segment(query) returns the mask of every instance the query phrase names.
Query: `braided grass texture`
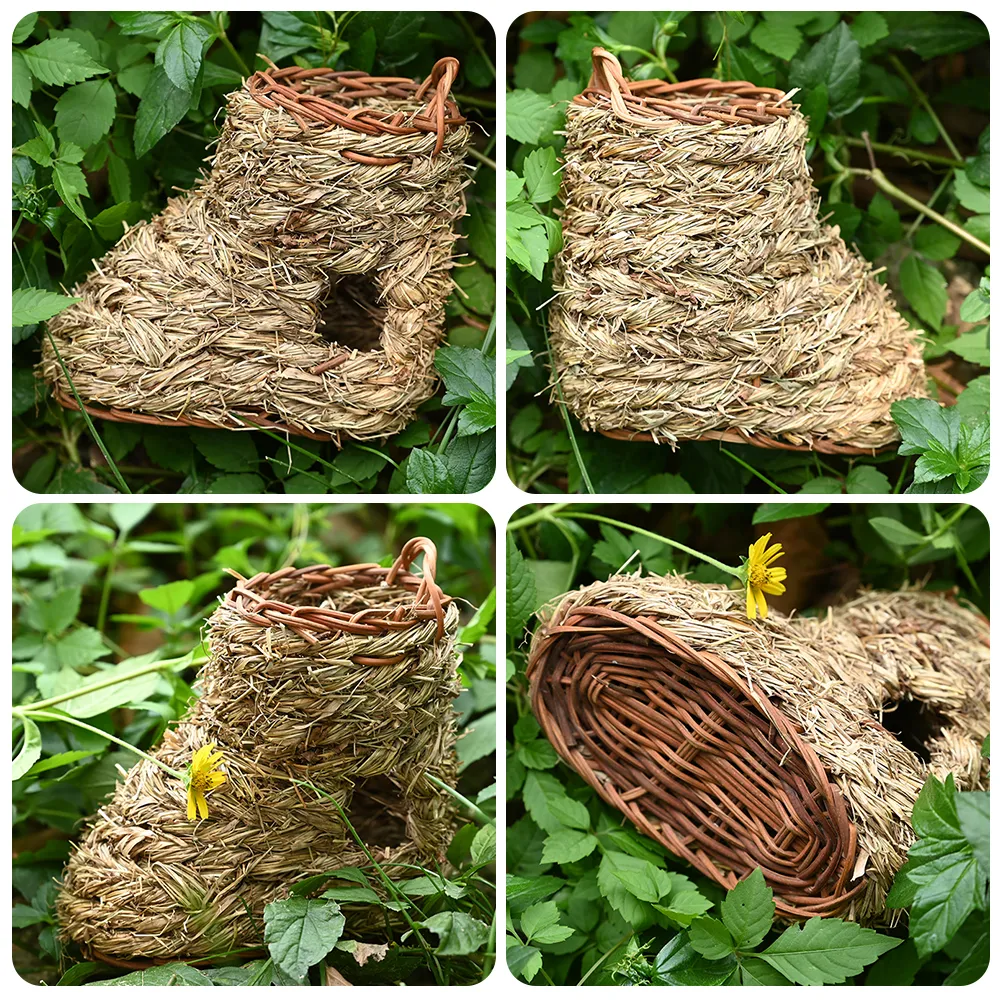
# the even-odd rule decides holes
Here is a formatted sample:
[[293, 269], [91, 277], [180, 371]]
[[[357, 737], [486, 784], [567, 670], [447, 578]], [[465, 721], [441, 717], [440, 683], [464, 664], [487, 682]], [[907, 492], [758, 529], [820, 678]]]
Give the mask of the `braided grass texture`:
[[[989, 725], [988, 626], [980, 616], [941, 596], [917, 591], [866, 594], [821, 618], [787, 617], [777, 613], [753, 623], [745, 618], [743, 593], [672, 577], [621, 576], [569, 593], [544, 609], [532, 642], [528, 668], [534, 714], [558, 753], [604, 800], [622, 812], [641, 832], [728, 889], [759, 866], [774, 891], [778, 914], [794, 919], [842, 914], [858, 920], [882, 920], [886, 895], [914, 837], [909, 817], [926, 775], [955, 773], [958, 788], [986, 788], [980, 747]], [[935, 720], [926, 763], [893, 732], [892, 706], [912, 700]]]
[[899, 440], [889, 409], [893, 401], [927, 394], [918, 331], [910, 330], [868, 263], [846, 247], [837, 228], [821, 224], [819, 200], [805, 156], [809, 122], [779, 91], [705, 79], [672, 85], [661, 81], [625, 82], [616, 58], [596, 48], [590, 88], [568, 105], [562, 186], [564, 246], [554, 266], [555, 299], [550, 310], [552, 359], [567, 402], [584, 427], [614, 437], [674, 444], [683, 439], [715, 440], [836, 453], [870, 453]]
[[[90, 957], [131, 966], [175, 960], [196, 960], [260, 947], [264, 905], [287, 894], [289, 884], [303, 877], [370, 863], [332, 804], [292, 780], [310, 781], [338, 801], [378, 862], [397, 877], [413, 873], [396, 865], [441, 865], [456, 824], [451, 798], [428, 781], [428, 773], [454, 787], [457, 769], [454, 700], [459, 691], [455, 645], [459, 615], [457, 607], [434, 582], [436, 551], [426, 538], [409, 541], [391, 569], [368, 565], [288, 569], [240, 580], [207, 622], [210, 657], [199, 675], [200, 698], [155, 751], [156, 759], [183, 771], [198, 748], [214, 742], [222, 753], [227, 781], [208, 797], [208, 820], [188, 822], [186, 785], [148, 760], [129, 770], [71, 853], [57, 905], [62, 935]], [[379, 909], [350, 911], [347, 925], [355, 934], [385, 925]], [[404, 568], [423, 552], [423, 575], [415, 576]]]
[[[413, 81], [292, 68], [258, 73], [228, 97], [228, 109], [210, 171], [192, 191], [170, 200], [161, 215], [132, 229], [73, 293], [82, 300], [50, 321], [49, 332], [87, 410], [107, 419], [157, 424], [242, 429], [262, 427], [329, 440], [382, 438], [401, 430], [435, 389], [434, 353], [443, 336], [456, 223], [464, 215], [465, 153], [470, 133], [448, 93], [459, 63], [444, 58], [421, 87]], [[46, 339], [41, 370], [63, 405], [77, 405], [59, 361]]]

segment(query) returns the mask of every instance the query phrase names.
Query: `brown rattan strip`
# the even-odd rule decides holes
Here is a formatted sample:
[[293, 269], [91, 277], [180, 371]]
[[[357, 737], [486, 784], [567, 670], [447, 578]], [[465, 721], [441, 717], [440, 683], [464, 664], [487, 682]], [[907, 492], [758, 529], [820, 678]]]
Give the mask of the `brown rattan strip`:
[[627, 81], [615, 56], [603, 48], [595, 47], [592, 53], [593, 71], [587, 88], [573, 100], [577, 105], [609, 108], [628, 123], [650, 127], [666, 127], [677, 121], [689, 124], [768, 124], [789, 116], [793, 109], [788, 100], [791, 95], [774, 88], [760, 87], [746, 81], [721, 81], [707, 78], [671, 83], [661, 80]]
[[[274, 67], [256, 72], [246, 82], [246, 89], [258, 103], [267, 108], [281, 108], [289, 113], [306, 133], [313, 125], [342, 127], [367, 135], [411, 135], [423, 132], [436, 134], [435, 155], [441, 151], [447, 130], [465, 123], [465, 119], [448, 95], [459, 71], [459, 61], [452, 56], [437, 61], [428, 77], [421, 84], [403, 77], [373, 77], [358, 71], [334, 72], [326, 68]], [[415, 116], [389, 112], [366, 106], [354, 106], [354, 102], [379, 97], [422, 100], [428, 93], [432, 93], [423, 111]], [[399, 158], [377, 158], [349, 152], [344, 155], [359, 162], [378, 164], [390, 159], [397, 163]]]
[[[437, 639], [443, 638], [445, 608], [451, 600], [435, 582], [437, 553], [434, 543], [425, 537], [415, 537], [406, 543], [392, 566], [387, 568], [372, 563], [337, 567], [319, 565], [302, 568], [287, 567], [272, 573], [261, 573], [249, 579], [230, 571], [240, 582], [223, 599], [222, 606], [237, 613], [252, 624], [264, 627], [286, 627], [310, 642], [316, 642], [321, 633], [340, 632], [361, 636], [374, 636], [407, 630], [423, 621], [437, 620]], [[320, 601], [334, 591], [374, 587], [382, 585], [400, 587], [414, 592], [414, 603], [409, 607], [399, 606], [389, 610], [372, 608], [351, 614], [331, 608], [315, 607], [303, 602]], [[398, 662], [400, 658], [358, 658], [358, 663], [368, 660], [364, 665], [383, 666]], [[422, 575], [411, 574], [406, 568], [422, 553]], [[294, 592], [295, 604], [284, 599]]]
[[651, 618], [632, 618], [603, 606], [575, 607], [560, 624], [548, 627], [533, 649], [528, 667], [534, 712], [544, 732], [562, 758], [610, 804], [626, 816], [643, 833], [727, 888], [759, 866], [774, 892], [778, 913], [793, 918], [836, 915], [864, 888], [863, 881], [852, 885], [858, 840], [843, 799], [814, 752], [783, 713], [716, 654], [697, 651]]

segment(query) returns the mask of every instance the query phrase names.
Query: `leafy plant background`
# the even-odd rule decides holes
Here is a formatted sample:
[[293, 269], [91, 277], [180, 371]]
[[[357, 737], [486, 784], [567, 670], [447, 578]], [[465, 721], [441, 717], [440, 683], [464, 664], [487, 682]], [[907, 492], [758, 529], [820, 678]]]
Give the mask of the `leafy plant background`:
[[[492, 967], [494, 950], [495, 762], [496, 731], [493, 522], [481, 508], [465, 504], [307, 504], [285, 505], [137, 504], [35, 504], [18, 515], [13, 528], [13, 676], [15, 775], [13, 786], [13, 961], [18, 973], [29, 982], [68, 985], [110, 980], [127, 985], [337, 985], [336, 972], [356, 983], [476, 983]], [[476, 820], [464, 819], [449, 849], [448, 871], [417, 871], [397, 886], [400, 902], [418, 931], [357, 940], [339, 910], [338, 896], [305, 900], [310, 885], [288, 880], [292, 895], [271, 905], [266, 926], [287, 931], [309, 962], [272, 946], [270, 956], [242, 965], [236, 960], [200, 970], [177, 964], [127, 975], [101, 963], [81, 962], [75, 950], [59, 943], [53, 907], [58, 879], [74, 836], [115, 787], [118, 766], [131, 768], [136, 754], [72, 723], [77, 720], [147, 751], [195, 695], [190, 654], [202, 654], [200, 629], [229, 583], [224, 567], [249, 575], [287, 565], [389, 563], [407, 538], [416, 535], [432, 537], [439, 549], [439, 582], [462, 606], [462, 692], [457, 701], [461, 774], [458, 791], [474, 805]], [[154, 663], [150, 673], [59, 704], [66, 721], [24, 719], [28, 704]], [[368, 865], [354, 892], [368, 899], [380, 880]]]
[[[989, 53], [987, 29], [974, 15], [960, 13], [720, 12], [622, 12], [526, 14], [514, 23], [508, 35], [506, 222], [508, 303], [506, 372], [509, 427], [508, 472], [517, 486], [539, 492], [654, 492], [954, 493], [973, 489], [985, 479], [989, 458]], [[675, 453], [665, 446], [614, 442], [584, 431], [562, 406], [557, 387], [550, 395], [544, 305], [552, 298], [550, 261], [561, 245], [558, 171], [565, 103], [582, 90], [591, 73], [591, 49], [598, 44], [614, 52], [633, 79], [713, 77], [802, 90], [796, 98], [811, 119], [809, 158], [826, 212], [846, 240], [880, 268], [910, 324], [925, 330], [924, 356], [934, 377], [929, 391], [955, 407], [943, 410], [930, 401], [902, 401], [892, 409], [903, 440], [898, 452], [854, 459], [779, 452], [747, 446], [685, 441]], [[873, 162], [864, 144], [870, 136]]]
[[[13, 342], [13, 464], [18, 480], [36, 493], [241, 493], [476, 492], [491, 479], [495, 463], [494, 307], [495, 303], [495, 167], [492, 160], [495, 112], [494, 33], [488, 21], [476, 14], [428, 12], [300, 12], [46, 12], [24, 16], [13, 32]], [[406, 429], [384, 443], [334, 445], [274, 434], [151, 427], [92, 419], [59, 406], [34, 374], [46, 321], [70, 303], [64, 296], [120, 238], [124, 227], [157, 214], [176, 190], [192, 187], [217, 134], [223, 98], [250, 72], [265, 65], [258, 52], [283, 65], [319, 66], [423, 78], [441, 55], [458, 55], [463, 65], [454, 93], [474, 128], [474, 172], [454, 276], [457, 287], [448, 304], [448, 337], [436, 363], [445, 385]]]
[[513, 974], [536, 985], [787, 985], [791, 984], [962, 985], [981, 977], [988, 961], [989, 793], [956, 792], [951, 781], [928, 780], [912, 816], [919, 839], [895, 882], [889, 902], [906, 911], [898, 927], [873, 932], [836, 919], [814, 919], [801, 926], [774, 925], [771, 895], [757, 873], [728, 893], [642, 835], [560, 760], [532, 714], [525, 670], [528, 641], [539, 608], [566, 591], [625, 570], [644, 574], [685, 573], [704, 582], [731, 583], [724, 573], [665, 544], [655, 536], [674, 540], [733, 566], [765, 530], [785, 546], [788, 592], [767, 602], [783, 610], [815, 615], [855, 594], [862, 585], [894, 590], [908, 581], [955, 592], [989, 613], [989, 527], [981, 512], [965, 504], [776, 502], [761, 504], [596, 505], [558, 503], [526, 507], [514, 514], [507, 531], [507, 959]]

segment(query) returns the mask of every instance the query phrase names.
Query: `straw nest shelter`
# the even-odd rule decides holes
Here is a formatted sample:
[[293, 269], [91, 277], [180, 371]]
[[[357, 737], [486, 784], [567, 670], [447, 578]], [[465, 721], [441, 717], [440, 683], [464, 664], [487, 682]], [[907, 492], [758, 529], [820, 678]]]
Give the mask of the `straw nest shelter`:
[[765, 620], [748, 621], [743, 593], [678, 577], [616, 576], [565, 595], [542, 611], [527, 665], [535, 716], [560, 756], [640, 831], [727, 888], [759, 866], [774, 891], [778, 914], [794, 919], [841, 914], [859, 920], [882, 920], [885, 897], [914, 837], [909, 817], [926, 776], [954, 773], [958, 788], [981, 789], [988, 785], [980, 748], [989, 728], [989, 626], [980, 615], [943, 596], [917, 591], [866, 594], [818, 619], [773, 614]]
[[[214, 743], [222, 755], [226, 781], [208, 796], [209, 818], [188, 821], [186, 785], [152, 762], [142, 761], [128, 772], [73, 849], [56, 906], [64, 939], [78, 944], [87, 956], [122, 965], [204, 958], [260, 948], [264, 905], [286, 895], [291, 882], [347, 866], [369, 867], [369, 861], [332, 804], [296, 781], [308, 781], [339, 802], [376, 860], [395, 878], [413, 874], [395, 865], [440, 866], [456, 825], [451, 799], [428, 776], [453, 786], [456, 780], [455, 726], [457, 606], [434, 582], [436, 551], [428, 539], [408, 541], [391, 569], [372, 564], [284, 570], [239, 580], [208, 621], [209, 658], [198, 679], [201, 696], [178, 725], [166, 733], [154, 757], [181, 772], [199, 748]], [[358, 907], [350, 910], [347, 927], [355, 933], [385, 924], [380, 911]], [[420, 575], [405, 568], [422, 553]]]
[[90, 413], [112, 420], [239, 429], [263, 427], [324, 439], [385, 437], [402, 429], [435, 388], [434, 351], [442, 339], [457, 221], [464, 215], [465, 155], [470, 133], [449, 92], [458, 70], [457, 59], [441, 59], [422, 85], [407, 79], [294, 67], [257, 72], [229, 97], [226, 116], [209, 172], [192, 191], [170, 199], [163, 213], [131, 230], [73, 293], [82, 300], [48, 322], [58, 355], [46, 338], [41, 369], [62, 405], [78, 407], [74, 389]]
[[749, 443], [770, 448], [868, 454], [899, 440], [889, 409], [893, 401], [927, 394], [918, 331], [910, 330], [868, 263], [846, 247], [836, 226], [823, 225], [805, 154], [809, 124], [786, 93], [745, 83], [702, 79], [673, 84], [657, 80], [627, 82], [615, 57], [598, 47], [589, 87], [568, 105], [562, 186], [564, 245], [554, 268], [555, 297], [549, 312], [553, 366], [568, 405], [586, 428], [619, 438], [672, 444], [687, 439]]

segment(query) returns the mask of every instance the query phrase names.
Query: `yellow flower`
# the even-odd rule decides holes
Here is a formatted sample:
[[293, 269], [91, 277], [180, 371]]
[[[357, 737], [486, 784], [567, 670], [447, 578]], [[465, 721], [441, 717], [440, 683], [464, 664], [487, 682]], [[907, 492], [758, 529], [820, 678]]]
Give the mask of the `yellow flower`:
[[214, 790], [226, 781], [226, 775], [216, 768], [224, 754], [220, 751], [215, 752], [215, 743], [198, 748], [194, 754], [188, 770], [187, 782], [188, 788], [187, 816], [189, 821], [195, 821], [196, 813], [206, 820], [209, 814], [206, 793]]
[[747, 590], [747, 614], [749, 619], [756, 619], [758, 610], [762, 618], [767, 618], [768, 610], [764, 594], [777, 595], [784, 593], [786, 588], [782, 582], [787, 578], [786, 568], [769, 565], [784, 555], [780, 542], [768, 547], [772, 535], [768, 533], [749, 546], [748, 557], [744, 566]]

